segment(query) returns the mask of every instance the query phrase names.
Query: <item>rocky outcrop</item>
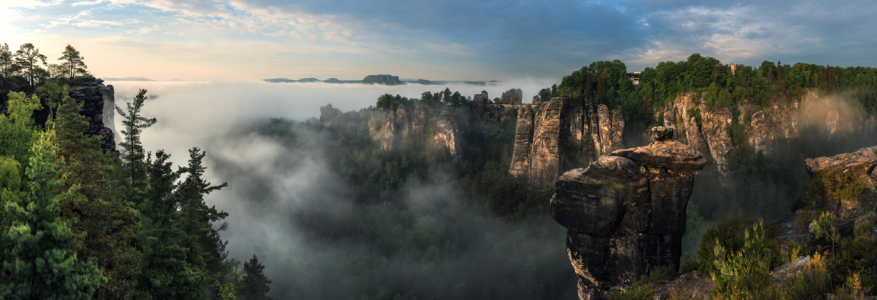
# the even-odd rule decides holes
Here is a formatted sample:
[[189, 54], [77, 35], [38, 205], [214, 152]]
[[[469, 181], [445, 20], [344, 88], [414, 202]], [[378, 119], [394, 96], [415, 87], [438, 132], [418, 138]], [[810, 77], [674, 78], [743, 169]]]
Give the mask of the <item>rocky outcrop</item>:
[[502, 93], [501, 98], [501, 103], [504, 104], [522, 104], [523, 95], [521, 89], [511, 89], [507, 91]]
[[102, 80], [89, 76], [77, 78], [74, 82], [74, 85], [70, 87], [69, 95], [77, 102], [82, 104], [82, 110], [79, 112], [86, 118], [89, 123], [88, 134], [100, 136], [102, 142], [101, 147], [104, 152], [108, 152], [115, 151], [115, 140], [120, 138], [114, 128], [114, 115], [115, 111], [114, 94], [114, 89], [112, 85], [104, 85]]
[[542, 103], [537, 112], [529, 105], [519, 107], [517, 112], [518, 118], [512, 162], [509, 170], [512, 175], [528, 176], [531, 184], [540, 188], [547, 188], [552, 186], [563, 171], [577, 167], [573, 162], [578, 160], [591, 161], [596, 160], [599, 156], [608, 154], [612, 151], [623, 147], [622, 136], [624, 125], [623, 115], [617, 110], [610, 110], [603, 104], [595, 108], [587, 101], [565, 97], [555, 97], [549, 101]]
[[678, 266], [681, 255], [681, 239], [685, 229], [686, 207], [693, 190], [695, 173], [704, 167], [706, 162], [701, 153], [691, 147], [672, 140], [673, 128], [655, 127], [652, 137], [656, 141], [645, 147], [616, 150], [608, 156], [601, 156], [585, 169], [573, 169], [563, 174], [555, 185], [556, 193], [550, 202], [552, 217], [567, 229], [567, 248], [570, 259], [578, 278], [578, 290], [580, 299], [604, 299], [608, 291], [648, 277], [651, 271], [660, 266], [670, 266], [674, 269]]
[[[800, 97], [793, 99], [782, 98], [771, 99], [768, 106], [763, 107], [745, 99], [738, 102], [736, 112], [727, 107], [710, 107], [699, 99], [701, 95], [691, 92], [680, 95], [664, 109], [655, 115], [663, 113], [664, 125], [676, 128], [678, 133], [676, 140], [693, 147], [715, 162], [720, 173], [727, 178], [738, 168], [739, 164], [737, 153], [740, 141], [751, 145], [753, 150], [762, 152], [768, 155], [775, 152], [780, 140], [798, 138], [801, 127], [812, 126], [832, 139], [845, 137], [856, 138], [860, 136], [862, 144], [872, 144], [877, 141], [877, 121], [873, 116], [862, 116], [860, 112], [843, 101], [835, 98], [822, 95], [817, 90], [811, 90]], [[743, 129], [736, 141], [731, 129], [735, 123]], [[861, 135], [850, 135], [861, 131]]]
[[845, 153], [829, 157], [809, 158], [805, 160], [805, 167], [808, 173], [812, 176], [826, 169], [832, 169], [846, 174], [852, 172], [854, 175], [862, 177], [869, 176], [875, 172], [875, 166], [877, 166], [877, 145], [871, 147], [867, 147], [851, 153]]
[[534, 113], [532, 109], [528, 107], [520, 107], [517, 113], [518, 117], [516, 127], [512, 161], [510, 169], [510, 174], [516, 176], [529, 174], [530, 162], [529, 158], [532, 141], [533, 141]]
[[398, 106], [390, 108], [380, 108], [372, 111], [368, 110], [358, 112], [354, 111], [343, 113], [329, 105], [321, 107], [320, 124], [326, 128], [343, 128], [350, 125], [359, 126], [363, 122], [368, 128], [370, 137], [377, 142], [383, 151], [394, 151], [405, 138], [412, 136], [419, 138], [429, 138], [433, 140], [435, 147], [448, 150], [452, 156], [458, 156], [460, 152], [460, 129], [456, 120], [443, 110], [422, 106], [411, 107], [407, 106]]

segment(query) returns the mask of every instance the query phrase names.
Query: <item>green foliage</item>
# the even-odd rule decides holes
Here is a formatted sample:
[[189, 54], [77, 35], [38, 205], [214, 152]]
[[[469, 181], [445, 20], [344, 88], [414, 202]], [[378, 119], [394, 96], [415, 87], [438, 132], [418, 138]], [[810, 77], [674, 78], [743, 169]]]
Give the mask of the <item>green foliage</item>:
[[75, 78], [76, 75], [87, 75], [88, 73], [86, 69], [87, 67], [84, 62], [84, 58], [80, 54], [75, 48], [68, 44], [65, 48], [66, 49], [62, 52], [62, 56], [57, 60], [64, 61], [60, 67], [64, 70], [65, 75], [69, 77], [71, 80]]
[[55, 111], [67, 95], [69, 90], [69, 86], [58, 82], [58, 80], [49, 80], [39, 86], [35, 92], [43, 102], [45, 106], [50, 109], [50, 114], [54, 116]]
[[714, 293], [721, 295], [732, 295], [750, 297], [761, 294], [761, 290], [771, 285], [770, 270], [777, 264], [779, 257], [776, 243], [768, 239], [764, 232], [761, 223], [753, 226], [751, 230], [746, 229], [743, 236], [744, 244], [737, 250], [728, 250], [718, 238], [714, 240], [713, 259], [709, 273], [714, 283]]
[[[741, 216], [722, 221], [714, 227], [706, 230], [701, 239], [700, 246], [697, 256], [701, 264], [701, 272], [709, 274], [714, 273], [719, 271], [713, 263], [717, 260], [724, 260], [726, 254], [738, 252], [742, 248], [745, 243], [745, 234], [749, 227], [755, 225], [755, 221]], [[720, 246], [724, 251], [721, 256], [715, 253], [716, 241], [718, 241]]]
[[270, 299], [270, 297], [266, 297], [266, 295], [270, 290], [270, 284], [273, 282], [263, 274], [264, 266], [259, 262], [257, 257], [254, 255], [250, 261], [244, 263], [244, 276], [242, 280], [240, 288], [238, 292], [238, 297], [242, 300], [259, 300]]
[[66, 184], [59, 176], [59, 172], [64, 166], [64, 160], [57, 153], [54, 130], [42, 134], [31, 149], [32, 155], [26, 173], [31, 182], [30, 191], [22, 204], [8, 203], [5, 208], [15, 219], [13, 225], [6, 230], [5, 234], [11, 243], [11, 247], [4, 250], [7, 256], [3, 264], [3, 270], [8, 276], [4, 282], [0, 283], [0, 297], [14, 299], [90, 299], [98, 286], [106, 282], [106, 278], [102, 275], [95, 258], [83, 259], [77, 257], [76, 252], [85, 235], [72, 233], [71, 221], [62, 219], [60, 205], [74, 194], [79, 186], [73, 186], [63, 193], [60, 189]]
[[139, 270], [139, 254], [128, 244], [140, 229], [139, 214], [124, 198], [120, 185], [116, 179], [117, 172], [111, 156], [103, 153], [100, 147], [101, 143], [100, 137], [86, 134], [89, 125], [84, 116], [78, 114], [82, 105], [65, 95], [58, 110], [56, 127], [59, 154], [66, 158], [66, 163], [60, 174], [66, 179], [68, 186], [77, 185], [81, 188], [63, 204], [62, 215], [73, 220], [74, 233], [87, 233], [90, 237], [84, 241], [84, 247], [77, 252], [81, 258], [94, 258], [104, 263], [102, 271], [109, 282], [98, 289], [96, 299], [131, 299], [134, 295], [136, 275]]
[[835, 204], [844, 199], [854, 199], [863, 193], [867, 187], [867, 182], [865, 178], [856, 175], [852, 172], [844, 172], [831, 168], [827, 168], [814, 175], [808, 185], [808, 196], [811, 202], [818, 202], [824, 204]]
[[[8, 95], [9, 99], [8, 106], [8, 115], [4, 115], [0, 114], [0, 134], [3, 138], [0, 141], [0, 156], [10, 157], [18, 162], [20, 166], [27, 166], [31, 154], [27, 151], [40, 134], [31, 117], [34, 111], [41, 109], [40, 101], [38, 96], [26, 97], [24, 93], [10, 92]], [[25, 174], [22, 169], [21, 174]]]
[[823, 212], [821, 216], [817, 219], [813, 226], [813, 230], [817, 239], [821, 239], [823, 238], [834, 243], [838, 242], [841, 238], [836, 225], [836, 217], [831, 213], [827, 212]]
[[609, 293], [608, 298], [611, 300], [642, 300], [651, 299], [653, 295], [656, 291], [656, 288], [652, 286], [646, 281], [637, 281], [632, 285], [627, 287], [623, 290], [614, 290]]
[[143, 129], [147, 128], [153, 125], [158, 121], [154, 118], [150, 119], [142, 116], [141, 111], [147, 97], [145, 89], [140, 89], [138, 93], [131, 102], [127, 102], [127, 112], [116, 106], [115, 108], [118, 114], [123, 118], [122, 122], [123, 128], [120, 133], [123, 135], [123, 141], [118, 144], [121, 147], [120, 156], [122, 164], [122, 173], [125, 179], [123, 182], [128, 189], [128, 201], [134, 202], [135, 204], [140, 202], [139, 198], [146, 188], [146, 167], [144, 163], [145, 155], [145, 151], [140, 140], [140, 135]]

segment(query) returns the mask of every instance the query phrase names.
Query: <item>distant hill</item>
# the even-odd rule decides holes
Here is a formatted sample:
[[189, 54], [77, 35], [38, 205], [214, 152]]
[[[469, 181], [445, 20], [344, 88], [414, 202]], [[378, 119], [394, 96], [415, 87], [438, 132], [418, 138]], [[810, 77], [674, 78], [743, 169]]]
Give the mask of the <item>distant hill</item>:
[[143, 77], [123, 77], [121, 78], [103, 78], [103, 80], [108, 81], [153, 81], [153, 80]]
[[377, 84], [394, 85], [398, 85], [405, 84], [404, 82], [400, 81], [398, 76], [388, 75], [368, 75], [360, 82], [367, 84]]
[[[298, 80], [294, 80], [286, 78], [263, 79], [263, 81], [275, 83], [284, 83], [301, 82], [305, 83], [310, 82], [328, 82], [328, 80], [326, 81], [322, 81], [316, 78], [311, 77], [309, 78], [302, 78]], [[337, 79], [333, 78], [329, 79], [331, 80], [333, 79], [337, 81]]]

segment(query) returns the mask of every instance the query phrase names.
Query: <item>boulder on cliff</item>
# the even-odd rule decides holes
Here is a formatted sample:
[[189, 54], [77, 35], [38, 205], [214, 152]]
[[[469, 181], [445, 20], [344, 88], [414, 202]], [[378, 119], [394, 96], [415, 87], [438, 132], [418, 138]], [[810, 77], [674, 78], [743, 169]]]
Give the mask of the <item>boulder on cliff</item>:
[[672, 140], [673, 128], [658, 127], [651, 132], [656, 141], [647, 146], [637, 148], [617, 150], [610, 155], [600, 157], [585, 169], [575, 169], [564, 173], [555, 184], [556, 193], [550, 202], [552, 217], [563, 226], [568, 228], [567, 241], [568, 254], [577, 275], [580, 299], [603, 299], [611, 289], [624, 286], [647, 277], [651, 271], [660, 266], [678, 267], [681, 254], [681, 239], [685, 229], [686, 206], [693, 191], [695, 173], [704, 167], [706, 161], [699, 152], [691, 147]]

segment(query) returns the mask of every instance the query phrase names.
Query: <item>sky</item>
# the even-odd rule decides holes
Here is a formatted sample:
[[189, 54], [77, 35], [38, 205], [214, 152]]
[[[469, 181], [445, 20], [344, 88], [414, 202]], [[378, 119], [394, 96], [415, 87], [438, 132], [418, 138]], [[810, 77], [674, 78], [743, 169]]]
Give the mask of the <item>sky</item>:
[[525, 77], [559, 78], [595, 61], [617, 59], [626, 63], [629, 71], [637, 71], [662, 61], [681, 61], [694, 52], [717, 58], [724, 63], [760, 64], [763, 60], [847, 66], [877, 66], [877, 36], [872, 30], [877, 27], [877, 1], [705, 1], [683, 0], [619, 1], [490, 1], [459, 0], [439, 1], [382, 0], [372, 1], [327, 0], [316, 1], [239, 0], [2, 0], [0, 6], [0, 43], [8, 43], [13, 50], [26, 41], [35, 44], [53, 63], [68, 43], [81, 52], [90, 71], [98, 77], [145, 77], [156, 80], [230, 80], [276, 78], [360, 79], [369, 74], [393, 74], [403, 78], [439, 80], [506, 80]]

